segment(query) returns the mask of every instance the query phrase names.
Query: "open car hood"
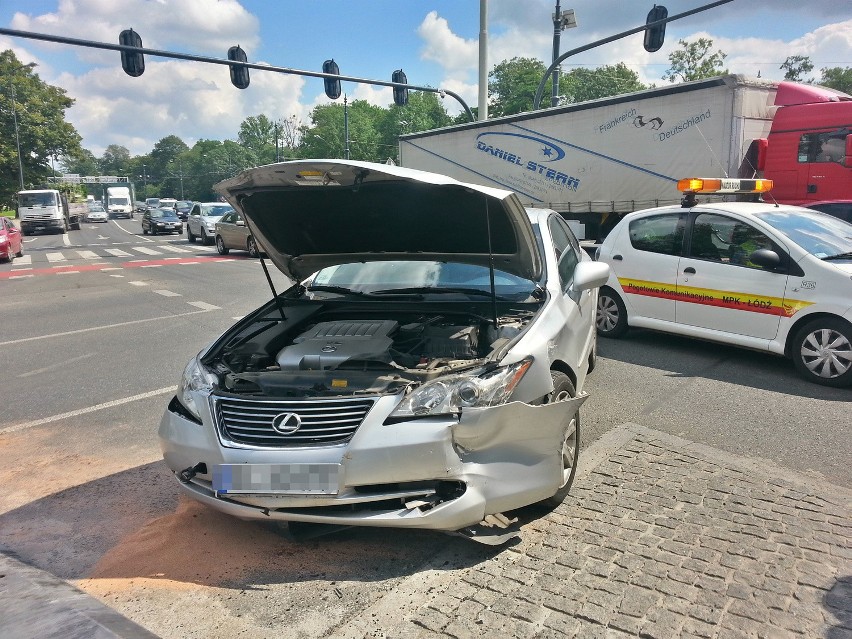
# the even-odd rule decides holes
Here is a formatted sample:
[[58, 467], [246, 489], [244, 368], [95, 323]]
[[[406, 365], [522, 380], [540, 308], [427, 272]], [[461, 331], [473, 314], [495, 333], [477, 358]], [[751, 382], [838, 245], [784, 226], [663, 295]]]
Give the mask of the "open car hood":
[[459, 182], [447, 176], [389, 165], [343, 160], [299, 160], [252, 168], [215, 185], [214, 190], [225, 197], [232, 206], [242, 213], [257, 241], [275, 265], [291, 280], [301, 281], [322, 268], [342, 263], [391, 260], [452, 261], [488, 266], [493, 256], [494, 268], [533, 280], [539, 280], [542, 268], [535, 235], [523, 205], [513, 192]]

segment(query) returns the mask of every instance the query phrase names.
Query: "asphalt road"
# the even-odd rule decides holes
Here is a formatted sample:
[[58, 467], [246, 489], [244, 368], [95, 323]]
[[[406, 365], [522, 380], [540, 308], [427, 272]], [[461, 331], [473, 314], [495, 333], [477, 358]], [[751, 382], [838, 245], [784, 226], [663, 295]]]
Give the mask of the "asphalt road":
[[[438, 555], [462, 566], [482, 561], [493, 552], [461, 539], [420, 531], [350, 530], [310, 540], [295, 540], [286, 530], [230, 519], [179, 497], [175, 483], [160, 460], [155, 430], [188, 359], [237, 319], [267, 300], [270, 294], [259, 263], [235, 252], [222, 260], [212, 248], [188, 243], [185, 236], [142, 237], [138, 220], [120, 220], [61, 235], [26, 237], [25, 258], [0, 266], [2, 376], [0, 418], [0, 547], [74, 584], [162, 637], [263, 636], [287, 619], [287, 636], [321, 637], [334, 633], [354, 611], [365, 609], [408, 576], [419, 573]], [[582, 412], [583, 441], [587, 444], [622, 423], [632, 422], [741, 455], [754, 456], [841, 486], [852, 487], [852, 444], [848, 434], [852, 391], [824, 388], [799, 380], [790, 362], [775, 357], [637, 330], [620, 340], [600, 342], [598, 367], [585, 388], [591, 395]], [[282, 291], [287, 282], [273, 269], [275, 286]]]

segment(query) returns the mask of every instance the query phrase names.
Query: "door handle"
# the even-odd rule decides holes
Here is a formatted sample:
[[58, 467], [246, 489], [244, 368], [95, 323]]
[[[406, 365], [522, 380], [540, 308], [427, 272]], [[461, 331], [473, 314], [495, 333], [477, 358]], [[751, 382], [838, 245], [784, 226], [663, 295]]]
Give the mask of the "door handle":
[[692, 267], [686, 267], [683, 272], [686, 274], [695, 274], [696, 272], [696, 270]]
[[613, 260], [623, 261], [623, 257], [621, 254], [617, 254], [612, 257]]

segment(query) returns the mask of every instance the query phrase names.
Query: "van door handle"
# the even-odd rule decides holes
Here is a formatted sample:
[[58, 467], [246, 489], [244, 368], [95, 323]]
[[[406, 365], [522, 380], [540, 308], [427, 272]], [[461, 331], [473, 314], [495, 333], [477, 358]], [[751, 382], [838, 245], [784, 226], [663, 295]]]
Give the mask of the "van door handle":
[[683, 272], [686, 274], [695, 274], [696, 272], [696, 270], [692, 267], [686, 267]]

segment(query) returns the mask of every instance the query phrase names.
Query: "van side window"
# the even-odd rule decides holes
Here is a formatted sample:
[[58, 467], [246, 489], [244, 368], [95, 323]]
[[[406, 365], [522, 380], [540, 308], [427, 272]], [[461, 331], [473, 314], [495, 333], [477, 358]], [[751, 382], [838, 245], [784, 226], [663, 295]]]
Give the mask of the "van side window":
[[628, 231], [632, 246], [638, 250], [669, 255], [680, 256], [682, 247], [684, 231], [685, 213], [664, 214], [637, 219], [630, 222]]

